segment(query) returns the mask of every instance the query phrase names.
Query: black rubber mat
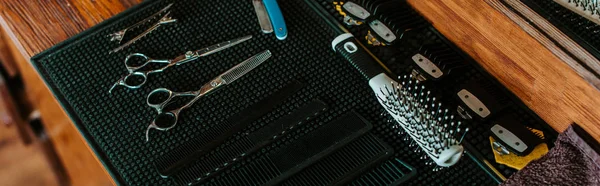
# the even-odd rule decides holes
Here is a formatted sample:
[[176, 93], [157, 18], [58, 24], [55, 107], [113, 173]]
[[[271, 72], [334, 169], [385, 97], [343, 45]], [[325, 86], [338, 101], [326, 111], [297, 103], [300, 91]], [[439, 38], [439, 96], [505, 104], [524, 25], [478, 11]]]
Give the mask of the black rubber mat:
[[[418, 158], [422, 155], [413, 152], [415, 148], [409, 148], [410, 141], [403, 141], [398, 129], [392, 128], [367, 83], [359, 73], [341, 57], [333, 52], [330, 44], [336, 33], [302, 0], [279, 1], [290, 33], [285, 41], [278, 41], [274, 35], [261, 34], [251, 1], [222, 0], [214, 1], [179, 0], [171, 8], [173, 17], [179, 20], [176, 24], [161, 27], [123, 51], [113, 54], [108, 52], [119, 45], [105, 36], [141, 20], [167, 5], [168, 1], [147, 1], [100, 24], [32, 58], [32, 62], [82, 134], [118, 184], [137, 185], [174, 185], [179, 182], [171, 178], [161, 178], [151, 163], [162, 155], [202, 134], [206, 130], [223, 122], [228, 118], [295, 80], [305, 83], [305, 87], [270, 113], [256, 121], [249, 128], [237, 135], [254, 131], [315, 99], [320, 99], [330, 107], [311, 121], [294, 130], [278, 142], [236, 165], [231, 169], [237, 169], [270, 153], [270, 151], [286, 144], [353, 110], [374, 125], [371, 132], [394, 148], [394, 155], [390, 158], [397, 158], [415, 167], [419, 174], [408, 183], [414, 185], [490, 185], [497, 184], [473, 160], [465, 157], [456, 166], [435, 173]], [[150, 134], [150, 141], [145, 143], [145, 131], [157, 112], [146, 105], [146, 95], [155, 88], [164, 87], [176, 91], [196, 90], [206, 82], [245, 59], [266, 49], [272, 50], [273, 57], [237, 81], [201, 99], [192, 107], [182, 112], [176, 127], [164, 132], [153, 130]], [[188, 50], [195, 50], [220, 42], [250, 34], [255, 38], [226, 50], [150, 76], [147, 83], [139, 89], [116, 88], [110, 95], [108, 91], [114, 82], [127, 73], [123, 61], [127, 53], [138, 52], [159, 59], [168, 59], [182, 54]], [[467, 140], [489, 157], [491, 152], [483, 127], [467, 135]], [[514, 108], [514, 113], [537, 124], [540, 120], [516, 102]], [[414, 39], [444, 43], [430, 28]], [[456, 84], [468, 79], [486, 77], [472, 67], [464, 77], [456, 77]], [[394, 59], [382, 58], [397, 75], [404, 74], [409, 70], [401, 68]], [[440, 91], [451, 90], [452, 85], [438, 87]], [[382, 52], [374, 48], [376, 54]], [[406, 55], [400, 51], [397, 55]]]

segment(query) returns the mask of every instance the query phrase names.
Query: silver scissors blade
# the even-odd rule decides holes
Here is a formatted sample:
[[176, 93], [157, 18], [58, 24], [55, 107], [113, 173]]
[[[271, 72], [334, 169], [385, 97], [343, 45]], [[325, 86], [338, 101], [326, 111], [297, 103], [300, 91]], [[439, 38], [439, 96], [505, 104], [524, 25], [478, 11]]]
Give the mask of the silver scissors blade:
[[222, 79], [224, 84], [228, 84], [231, 83], [244, 75], [253, 69], [258, 66], [271, 57], [271, 53], [268, 49], [252, 57], [233, 67], [219, 76], [217, 79], [220, 78]]
[[236, 45], [243, 42], [248, 40], [252, 38], [252, 35], [248, 35], [243, 37], [242, 37], [223, 42], [213, 45], [210, 46], [203, 49], [201, 49], [197, 51], [197, 55], [201, 57], [209, 55], [220, 51]]

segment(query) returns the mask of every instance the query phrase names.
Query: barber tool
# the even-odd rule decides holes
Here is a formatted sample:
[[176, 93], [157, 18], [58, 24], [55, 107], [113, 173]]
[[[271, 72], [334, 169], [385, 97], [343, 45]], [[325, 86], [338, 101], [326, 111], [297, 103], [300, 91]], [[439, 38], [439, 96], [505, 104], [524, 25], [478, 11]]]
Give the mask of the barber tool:
[[600, 1], [594, 0], [555, 0], [553, 1], [569, 9], [574, 12], [591, 21], [597, 24], [600, 24]]
[[450, 48], [446, 46], [440, 46], [441, 44], [436, 45], [432, 45], [424, 46], [420, 47], [419, 52], [410, 57], [409, 63], [414, 64], [416, 72], [414, 75], [421, 77], [417, 78], [421, 81], [428, 80], [426, 79], [438, 80], [451, 73], [455, 69], [466, 66], [462, 57], [458, 55]]
[[[154, 164], [159, 174], [164, 178], [171, 176], [185, 167], [192, 164], [200, 158], [209, 153], [224, 143], [233, 136], [239, 132], [245, 129], [265, 115], [269, 113], [277, 106], [300, 90], [304, 85], [300, 82], [294, 81], [279, 90], [264, 98], [258, 102], [229, 117], [225, 122], [214, 126], [208, 129], [198, 137], [157, 158]], [[301, 114], [302, 120], [295, 121], [283, 120], [288, 123], [275, 123], [276, 126], [283, 126], [289, 123], [300, 122], [314, 114], [314, 113], [303, 110]], [[267, 138], [276, 135], [270, 133]], [[219, 152], [214, 155], [218, 156]], [[323, 109], [315, 109], [319, 111]]]
[[[147, 104], [151, 107], [157, 110], [158, 114], [146, 130], [146, 141], [149, 141], [149, 133], [151, 129], [156, 129], [162, 131], [168, 130], [174, 127], [178, 120], [178, 116], [181, 111], [190, 107], [197, 101], [204, 96], [225, 85], [227, 85], [242, 77], [250, 71], [271, 57], [271, 51], [266, 50], [244, 61], [218, 76], [204, 85], [199, 90], [184, 92], [175, 92], [165, 88], [158, 88], [149, 93], [147, 99]], [[171, 101], [175, 97], [182, 97], [184, 96], [193, 96], [194, 98], [184, 105], [176, 109], [166, 112], [163, 110]]]
[[264, 4], [262, 0], [252, 0], [253, 5], [255, 10], [255, 12], [257, 15], [258, 21], [263, 33], [271, 33], [273, 32], [273, 28], [268, 14], [265, 8]]
[[[137, 89], [146, 83], [148, 74], [159, 73], [174, 65], [180, 65], [220, 51], [229, 48], [252, 38], [252, 35], [242, 37], [223, 42], [194, 51], [189, 51], [182, 55], [178, 56], [173, 59], [153, 59], [141, 53], [134, 53], [127, 56], [124, 62], [129, 74], [122, 77], [109, 89], [109, 94], [118, 85], [133, 89]], [[165, 65], [157, 69], [145, 70], [141, 69], [154, 63]]]
[[[242, 185], [276, 185], [305, 169], [316, 164], [333, 153], [342, 150], [353, 142], [358, 140], [372, 128], [372, 125], [359, 117], [350, 116], [347, 114], [308, 133], [295, 139], [291, 140], [287, 144], [273, 150], [267, 154], [259, 157], [239, 168], [232, 170], [225, 176], [220, 177], [210, 181], [216, 183], [216, 185], [229, 185], [222, 182], [228, 182], [227, 178], [232, 178]], [[208, 181], [208, 179], [201, 178], [199, 182]], [[199, 181], [195, 181], [191, 184], [197, 184]], [[372, 147], [376, 149], [382, 147]]]
[[[461, 103], [457, 108], [458, 114], [465, 119], [473, 119], [473, 115], [477, 118], [481, 119], [485, 119], [498, 112], [505, 107], [505, 106], [498, 102], [491, 92], [482, 87], [486, 85], [480, 83], [475, 80], [471, 80], [461, 86], [455, 96]], [[464, 108], [468, 108], [468, 110]]]
[[351, 1], [343, 2], [339, 1], [341, 2], [334, 1], [333, 3], [335, 7], [339, 14], [343, 16], [343, 22], [347, 25], [360, 25], [365, 22], [366, 22], [367, 18], [371, 15], [371, 13], [361, 6]]
[[[367, 79], [379, 102], [392, 117], [396, 122], [395, 127], [400, 126], [426, 154], [422, 158], [428, 157], [439, 167], [435, 167], [434, 171], [438, 170], [442, 167], [448, 167], [456, 164], [463, 154], [463, 148], [461, 143], [468, 129], [461, 129], [461, 122], [455, 122], [454, 117], [448, 110], [443, 108], [441, 103], [436, 100], [419, 82], [405, 76], [400, 83], [387, 76], [377, 60], [371, 57], [358, 41], [354, 38], [352, 34], [346, 33], [335, 38], [332, 43], [333, 50], [338, 52], [347, 60]], [[462, 135], [460, 140], [455, 139], [455, 136]]]
[[399, 185], [409, 180], [417, 175], [417, 170], [413, 167], [397, 158], [394, 158], [383, 163], [383, 164], [352, 182], [350, 185], [371, 185], [369, 184], [378, 185]]
[[126, 33], [132, 29], [134, 29], [148, 22], [153, 20], [160, 15], [164, 14], [160, 19], [149, 28], [140, 34], [116, 48], [109, 53], [115, 53], [127, 47], [144, 37], [158, 28], [162, 25], [171, 24], [169, 23], [174, 23], [178, 20], [170, 17], [170, 13], [169, 8], [173, 5], [172, 3], [167, 6], [158, 12], [143, 20], [135, 24], [124, 29], [108, 35], [111, 41], [119, 41], [120, 45]]
[[388, 26], [377, 19], [373, 20], [368, 23], [370, 29], [367, 34], [366, 38], [370, 45], [377, 46], [383, 45], [381, 46], [389, 45], [393, 42], [398, 38], [396, 35]]
[[418, 14], [414, 9], [405, 2], [387, 1], [381, 1], [368, 4], [367, 9], [372, 10], [373, 14], [380, 17], [369, 22], [369, 30], [366, 38], [369, 43], [375, 46], [382, 45], [391, 45], [401, 40], [404, 36], [406, 34], [413, 30], [417, 30], [428, 25], [427, 21], [420, 16]]
[[492, 121], [492, 125], [490, 129], [492, 136], [502, 144], [498, 145], [500, 149], [504, 147], [509, 151], [517, 155], [522, 156], [529, 154], [536, 146], [544, 142], [541, 138], [526, 127], [522, 123], [518, 121], [510, 115], [505, 114], [503, 115], [499, 115], [496, 119]]
[[[394, 149], [382, 140], [371, 133], [368, 133], [315, 163], [278, 185], [398, 185], [415, 176], [416, 176], [416, 169], [396, 158], [389, 159], [394, 155]], [[342, 116], [349, 119], [354, 119], [350, 121], [359, 121], [368, 122], [355, 112]]]
[[[492, 137], [490, 135], [489, 139], [492, 146], [492, 150], [495, 150], [494, 157], [496, 163], [505, 165], [514, 169], [519, 170], [523, 169], [527, 164], [534, 160], [536, 160], [544, 156], [549, 151], [548, 147], [546, 143], [542, 143], [538, 145], [528, 154], [523, 156], [519, 156], [514, 153], [510, 153], [507, 149]], [[503, 154], [498, 151], [497, 147], [506, 149], [507, 153]]]
[[[288, 33], [282, 12], [276, 0], [263, 0], [260, 2], [258, 2], [262, 0], [253, 0], [253, 3], [261, 28], [264, 33], [270, 33], [274, 31], [277, 39], [282, 40], [286, 39]], [[268, 15], [268, 19], [266, 16], [264, 15]]]
[[229, 145], [211, 153], [205, 157], [200, 159], [187, 169], [176, 175], [176, 178], [183, 183], [202, 183], [220, 175], [224, 171], [254, 154], [259, 152], [280, 139], [284, 139], [285, 136], [297, 128], [308, 123], [328, 109], [327, 105], [322, 101], [315, 99], [286, 115], [248, 134], [242, 135], [239, 139], [229, 141]]
[[109, 33], [108, 38], [109, 36], [111, 41], [118, 41], [120, 45], [122, 41], [127, 32], [155, 19], [161, 15], [162, 14], [169, 14], [170, 12], [168, 11], [173, 4], [174, 3], [171, 3], [159, 11], [148, 17], [126, 28], [110, 34]]

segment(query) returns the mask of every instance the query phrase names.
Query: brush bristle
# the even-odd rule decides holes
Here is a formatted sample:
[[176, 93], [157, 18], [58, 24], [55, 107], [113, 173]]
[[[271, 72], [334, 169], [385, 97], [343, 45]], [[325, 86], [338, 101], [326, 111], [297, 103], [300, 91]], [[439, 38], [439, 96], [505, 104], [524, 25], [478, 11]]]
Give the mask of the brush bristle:
[[[433, 160], [434, 164], [443, 167], [448, 167], [453, 165], [462, 157], [463, 149], [461, 142], [468, 129], [463, 129], [460, 121], [455, 121], [454, 115], [432, 96], [430, 92], [426, 90], [424, 86], [420, 85], [418, 80], [413, 80], [411, 76], [404, 76], [399, 83], [386, 76], [379, 79], [383, 81], [387, 79], [389, 83], [387, 83], [378, 88], [377, 95], [380, 103], [395, 121], [394, 127], [401, 127], [412, 140], [411, 147], [413, 143], [420, 147], [420, 150]], [[370, 81], [377, 81], [377, 76]], [[374, 90], [377, 88], [371, 86]]]

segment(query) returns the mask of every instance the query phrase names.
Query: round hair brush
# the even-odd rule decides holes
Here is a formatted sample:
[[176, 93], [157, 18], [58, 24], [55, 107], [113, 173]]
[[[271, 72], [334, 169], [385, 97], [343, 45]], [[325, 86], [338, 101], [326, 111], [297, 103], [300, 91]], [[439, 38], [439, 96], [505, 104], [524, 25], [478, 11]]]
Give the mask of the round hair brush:
[[[461, 122], [454, 122], [454, 116], [449, 113], [448, 109], [442, 108], [442, 104], [437, 101], [418, 81], [406, 76], [400, 79], [400, 83], [387, 75], [382, 67], [377, 60], [370, 56], [358, 41], [354, 38], [352, 34], [347, 33], [338, 36], [332, 42], [332, 46], [335, 51], [339, 53], [355, 67], [363, 76], [369, 80], [369, 84], [376, 96], [376, 98], [387, 112], [395, 121], [394, 127], [401, 127], [405, 132], [420, 148], [435, 164], [441, 167], [448, 167], [456, 164], [462, 156], [464, 149], [461, 143], [468, 129], [461, 130]], [[460, 139], [455, 138], [462, 134]]]

